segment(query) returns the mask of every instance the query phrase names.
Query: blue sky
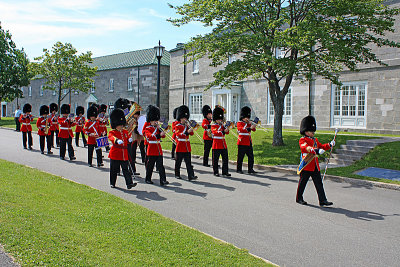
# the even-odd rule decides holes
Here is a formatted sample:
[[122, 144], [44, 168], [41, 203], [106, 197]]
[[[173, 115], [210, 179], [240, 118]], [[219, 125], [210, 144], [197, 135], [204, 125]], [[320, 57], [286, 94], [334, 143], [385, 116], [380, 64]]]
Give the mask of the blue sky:
[[115, 0], [111, 1], [95, 0], [44, 0], [40, 1], [18, 0], [0, 0], [0, 19], [3, 29], [10, 30], [13, 39], [19, 48], [23, 47], [31, 60], [36, 57], [41, 55], [43, 48], [50, 48], [58, 41], [71, 43], [80, 52], [92, 51], [94, 57], [154, 47], [160, 39], [162, 44], [168, 50], [172, 49], [180, 42], [186, 42], [193, 36], [206, 33], [211, 30], [197, 23], [192, 23], [178, 28], [165, 20], [170, 17], [177, 17], [174, 10], [168, 7], [167, 2], [177, 6], [189, 1], [185, 0]]

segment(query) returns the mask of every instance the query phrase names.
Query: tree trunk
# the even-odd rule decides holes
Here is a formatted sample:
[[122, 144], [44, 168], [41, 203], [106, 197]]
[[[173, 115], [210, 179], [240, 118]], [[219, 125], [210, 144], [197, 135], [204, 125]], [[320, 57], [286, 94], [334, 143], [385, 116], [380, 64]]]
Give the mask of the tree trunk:
[[[0, 97], [0, 105], [2, 101], [2, 97]], [[2, 117], [0, 114], [0, 119], [1, 121]], [[1, 110], [0, 113], [2, 112]], [[1, 107], [2, 109], [2, 106]]]
[[274, 132], [272, 145], [275, 146], [282, 146], [284, 145], [282, 133], [282, 123], [283, 115], [284, 101], [284, 97], [277, 97], [274, 104]]
[[60, 115], [61, 103], [61, 94], [62, 82], [60, 78], [59, 82], [58, 95], [58, 115]]

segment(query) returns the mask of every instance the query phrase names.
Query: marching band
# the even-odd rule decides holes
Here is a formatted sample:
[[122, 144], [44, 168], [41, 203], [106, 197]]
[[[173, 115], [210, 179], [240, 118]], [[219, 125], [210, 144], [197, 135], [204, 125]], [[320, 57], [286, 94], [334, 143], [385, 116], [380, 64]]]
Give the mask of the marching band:
[[[188, 180], [192, 181], [198, 178], [195, 174], [191, 160], [191, 149], [190, 136], [195, 135], [204, 146], [203, 166], [209, 167], [209, 155], [212, 150], [212, 166], [214, 176], [219, 177], [219, 158], [222, 157], [222, 176], [230, 177], [228, 166], [228, 148], [225, 138], [231, 133], [237, 140], [237, 161], [236, 172], [242, 174], [242, 168], [244, 156], [248, 157], [248, 174], [255, 174], [254, 163], [253, 145], [251, 135], [261, 125], [257, 117], [251, 122], [251, 108], [244, 106], [240, 111], [240, 118], [236, 125], [236, 131], [231, 130], [235, 126], [234, 122], [226, 121], [224, 108], [217, 105], [213, 111], [209, 105], [203, 105], [202, 110], [203, 120], [201, 125], [190, 119], [190, 112], [186, 104], [173, 109], [173, 117], [172, 128], [165, 119], [160, 118], [160, 108], [150, 105], [146, 108], [146, 115], [139, 114], [142, 109], [136, 102], [131, 103], [128, 99], [119, 98], [115, 103], [109, 118], [106, 114], [108, 106], [93, 104], [87, 109], [87, 122], [84, 116], [84, 109], [81, 105], [76, 108], [76, 116], [70, 113], [70, 105], [64, 103], [60, 109], [61, 116], [57, 116], [58, 104], [52, 103], [48, 106], [41, 106], [39, 111], [40, 115], [36, 123], [39, 137], [40, 150], [43, 155], [47, 143], [47, 154], [54, 154], [51, 150], [54, 145], [54, 135], [56, 139], [56, 145], [60, 147], [60, 159], [64, 160], [67, 146], [70, 160], [76, 160], [72, 143], [74, 135], [71, 127], [75, 126], [75, 144], [79, 147], [79, 137], [81, 133], [84, 147], [88, 146], [88, 165], [92, 167], [93, 152], [96, 150], [97, 167], [103, 167], [102, 146], [107, 150], [110, 161], [110, 186], [114, 189], [121, 168], [128, 190], [137, 185], [134, 177], [141, 174], [136, 172], [136, 149], [140, 147], [142, 161], [146, 168], [145, 182], [153, 185], [152, 175], [155, 164], [160, 177], [160, 185], [165, 186], [169, 184], [167, 180], [163, 163], [163, 152], [161, 144], [163, 138], [168, 137], [172, 143], [171, 158], [175, 160], [175, 178], [182, 179], [180, 171], [183, 159], [186, 166]], [[310, 177], [312, 178], [316, 189], [321, 207], [334, 204], [327, 201], [323, 186], [318, 159], [319, 155], [332, 148], [335, 144], [334, 140], [326, 144], [322, 144], [314, 136], [316, 129], [316, 122], [314, 117], [308, 116], [301, 121], [299, 146], [301, 151], [301, 160], [297, 171], [300, 177], [296, 197], [296, 202], [303, 205], [307, 205], [303, 198], [303, 193]], [[23, 140], [23, 148], [32, 150], [33, 143], [31, 122], [33, 121], [31, 104], [25, 104], [22, 113], [19, 118]], [[107, 135], [107, 126], [110, 120], [112, 130]], [[196, 130], [201, 126], [204, 131], [202, 135], [198, 134]], [[172, 137], [168, 132], [172, 129]], [[267, 129], [260, 127], [263, 131]]]

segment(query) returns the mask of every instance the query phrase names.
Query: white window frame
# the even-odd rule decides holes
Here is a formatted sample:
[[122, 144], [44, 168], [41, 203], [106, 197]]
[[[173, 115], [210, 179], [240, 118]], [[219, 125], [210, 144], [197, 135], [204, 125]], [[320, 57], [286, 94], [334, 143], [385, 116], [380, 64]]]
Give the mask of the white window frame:
[[69, 89], [64, 89], [62, 90], [64, 95], [66, 95], [68, 93]]
[[[190, 93], [188, 99], [189, 99], [189, 103], [190, 119], [192, 119], [198, 121], [198, 122], [202, 120], [202, 114], [203, 98], [203, 94], [201, 93]], [[196, 105], [198, 106], [193, 106]]]
[[133, 91], [133, 85], [134, 77], [128, 77], [127, 91]]
[[56, 90], [52, 90], [52, 95], [55, 96], [56, 94]]
[[95, 93], [95, 82], [92, 82], [91, 84], [90, 93]]
[[109, 92], [114, 92], [114, 80], [112, 77], [109, 82]]
[[44, 94], [43, 85], [41, 85], [40, 88], [39, 92], [39, 96], [43, 96]]
[[74, 95], [79, 95], [79, 90], [75, 89], [74, 90]]
[[114, 102], [109, 102], [108, 105], [108, 109], [109, 115], [114, 109]]
[[29, 86], [28, 91], [28, 96], [30, 96], [31, 98], [32, 94], [32, 86]]
[[195, 60], [193, 60], [192, 69], [192, 74], [196, 74], [199, 73], [199, 60], [197, 59]]
[[280, 48], [276, 48], [276, 58], [280, 59], [281, 58], [285, 58], [285, 57], [287, 50], [283, 47], [278, 47]]
[[[292, 87], [289, 87], [288, 92], [285, 97], [284, 102], [283, 114], [282, 121], [282, 125], [287, 126], [292, 126], [292, 122], [293, 122], [292, 118], [293, 112], [293, 95], [292, 91], [293, 91]], [[269, 90], [268, 88], [268, 111], [267, 116], [269, 125], [273, 125], [274, 123], [274, 109], [272, 101], [270, 97]], [[290, 103], [290, 105], [288, 108], [288, 103]]]
[[[332, 83], [331, 94], [331, 127], [338, 128], [348, 128], [365, 129], [367, 126], [367, 105], [368, 81], [355, 81], [353, 82], [343, 82], [341, 87], [355, 87], [355, 95], [351, 94], [349, 90], [339, 89], [339, 99], [337, 99], [336, 91], [338, 87]], [[355, 102], [352, 106], [350, 97], [354, 97]], [[363, 107], [362, 113], [361, 115], [360, 108], [362, 105]], [[347, 98], [347, 100], [344, 104], [344, 98]], [[337, 105], [337, 101], [339, 101], [339, 105]], [[360, 89], [364, 87], [363, 91]], [[352, 109], [349, 107], [355, 107]], [[354, 115], [350, 114], [354, 112]]]
[[[22, 96], [24, 96], [24, 88], [22, 86], [20, 89], [22, 93]], [[14, 110], [14, 109], [13, 108], [13, 110]]]
[[237, 59], [235, 55], [229, 55], [228, 58], [228, 64], [230, 64], [236, 61]]

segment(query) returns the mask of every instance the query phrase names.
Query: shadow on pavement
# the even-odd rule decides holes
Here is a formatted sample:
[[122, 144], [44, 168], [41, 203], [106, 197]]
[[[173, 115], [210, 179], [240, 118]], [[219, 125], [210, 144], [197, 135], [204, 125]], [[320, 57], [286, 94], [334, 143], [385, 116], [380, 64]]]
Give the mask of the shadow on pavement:
[[166, 198], [161, 196], [156, 192], [152, 192], [137, 190], [134, 188], [129, 190], [124, 188], [115, 187], [115, 189], [123, 192], [128, 194], [135, 195], [138, 199], [146, 201], [163, 201], [168, 199]]

